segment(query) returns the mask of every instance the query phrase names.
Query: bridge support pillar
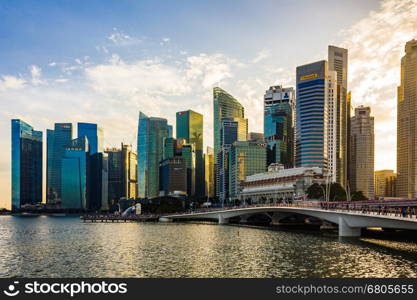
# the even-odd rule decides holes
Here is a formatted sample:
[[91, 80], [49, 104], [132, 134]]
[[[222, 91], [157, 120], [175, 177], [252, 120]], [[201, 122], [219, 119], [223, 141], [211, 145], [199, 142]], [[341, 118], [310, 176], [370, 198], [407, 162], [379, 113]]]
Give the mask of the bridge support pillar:
[[220, 225], [224, 224], [228, 224], [229, 222], [228, 218], [224, 218], [222, 214], [218, 214], [218, 224]]
[[360, 237], [361, 235], [361, 228], [359, 227], [351, 227], [348, 225], [343, 217], [339, 217], [339, 236], [342, 237]]

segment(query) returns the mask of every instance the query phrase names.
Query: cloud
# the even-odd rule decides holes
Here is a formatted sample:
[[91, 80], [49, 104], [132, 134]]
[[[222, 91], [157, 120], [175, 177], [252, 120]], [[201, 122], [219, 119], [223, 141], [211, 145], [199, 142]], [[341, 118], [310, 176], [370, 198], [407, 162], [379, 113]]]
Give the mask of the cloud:
[[[142, 42], [142, 40], [128, 35], [120, 31], [119, 32], [117, 28], [114, 28], [112, 33], [106, 38], [111, 41], [114, 46], [131, 46]], [[105, 52], [107, 52], [107, 48], [102, 46], [101, 50]]]
[[30, 68], [31, 78], [32, 76], [31, 81], [33, 85], [36, 85], [45, 84], [46, 82], [45, 80], [41, 79], [42, 72], [41, 68], [35, 65], [32, 65]]
[[0, 80], [0, 92], [3, 91], [10, 89], [20, 89], [24, 87], [26, 82], [24, 79], [13, 76], [8, 75], [4, 75]]
[[[417, 37], [417, 1], [413, 0], [398, 1], [394, 0], [386, 0], [381, 2], [380, 10], [370, 12], [368, 16], [341, 33], [343, 40], [342, 46], [349, 49], [349, 85], [352, 90], [352, 101], [355, 106], [362, 104], [371, 106], [376, 122], [376, 168], [395, 168], [396, 142], [396, 88], [400, 83], [400, 60], [404, 52], [405, 42]], [[388, 137], [391, 142], [386, 142]]]
[[264, 49], [257, 53], [257, 55], [252, 59], [252, 63], [256, 63], [260, 62], [260, 61], [270, 57], [271, 55], [271, 54], [270, 50], [266, 49]]

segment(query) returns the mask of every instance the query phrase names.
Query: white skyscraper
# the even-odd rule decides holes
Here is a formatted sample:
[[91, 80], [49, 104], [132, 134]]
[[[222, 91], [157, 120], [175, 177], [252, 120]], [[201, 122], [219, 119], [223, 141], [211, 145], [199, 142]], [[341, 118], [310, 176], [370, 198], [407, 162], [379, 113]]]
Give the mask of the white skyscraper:
[[328, 121], [327, 134], [328, 144], [327, 142], [328, 150], [328, 174], [330, 182], [336, 182], [337, 176], [337, 138], [337, 71], [328, 71], [328, 89], [327, 93]]

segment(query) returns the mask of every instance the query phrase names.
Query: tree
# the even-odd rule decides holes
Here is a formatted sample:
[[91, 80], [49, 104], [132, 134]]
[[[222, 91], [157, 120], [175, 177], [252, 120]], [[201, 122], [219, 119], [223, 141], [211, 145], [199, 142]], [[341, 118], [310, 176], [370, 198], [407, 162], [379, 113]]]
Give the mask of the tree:
[[330, 192], [329, 201], [346, 201], [346, 192], [344, 188], [338, 183], [332, 183], [330, 186]]
[[351, 199], [352, 201], [356, 201], [367, 200], [369, 199], [364, 195], [362, 191], [356, 191], [352, 194]]
[[322, 186], [319, 185], [321, 184], [315, 183], [308, 187], [307, 192], [307, 197], [310, 199], [318, 199], [323, 198], [323, 191]]

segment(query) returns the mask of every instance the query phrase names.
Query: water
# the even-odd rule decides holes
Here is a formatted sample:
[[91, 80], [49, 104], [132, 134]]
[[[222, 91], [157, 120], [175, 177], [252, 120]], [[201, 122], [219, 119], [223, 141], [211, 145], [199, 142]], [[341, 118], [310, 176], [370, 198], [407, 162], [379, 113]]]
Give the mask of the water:
[[82, 223], [78, 217], [46, 217], [28, 218], [5, 216], [0, 218], [0, 277], [198, 277], [417, 277], [417, 241], [393, 241], [375, 238], [341, 239], [334, 234], [325, 234], [317, 232], [306, 232], [291, 230], [281, 231], [259, 228], [245, 228], [234, 226], [221, 226], [214, 224], [176, 223]]

